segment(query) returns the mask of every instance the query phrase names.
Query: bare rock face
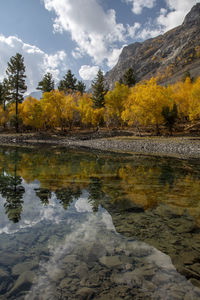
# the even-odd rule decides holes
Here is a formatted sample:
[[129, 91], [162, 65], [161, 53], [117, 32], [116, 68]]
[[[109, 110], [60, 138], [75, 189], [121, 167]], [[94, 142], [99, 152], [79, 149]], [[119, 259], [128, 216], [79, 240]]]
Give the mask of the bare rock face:
[[137, 42], [128, 46], [124, 47], [117, 63], [115, 67], [105, 75], [105, 83], [110, 90], [114, 87], [114, 83], [122, 77], [127, 69], [131, 67], [134, 69], [137, 81], [150, 78], [153, 76], [158, 76], [160, 83], [164, 84], [173, 83], [182, 78], [186, 71], [190, 71], [192, 77], [200, 76], [200, 3], [197, 3], [191, 10], [185, 18], [183, 24], [155, 38], [149, 39], [141, 43]]

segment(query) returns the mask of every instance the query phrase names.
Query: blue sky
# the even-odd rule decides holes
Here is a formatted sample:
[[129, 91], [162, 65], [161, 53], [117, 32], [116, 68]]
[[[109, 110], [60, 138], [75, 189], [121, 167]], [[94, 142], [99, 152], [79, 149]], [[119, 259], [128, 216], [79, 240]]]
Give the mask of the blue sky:
[[70, 68], [77, 78], [83, 80], [88, 83], [95, 77], [99, 67], [105, 72], [112, 68], [116, 63], [123, 47], [125, 45], [159, 35], [176, 26], [181, 24], [185, 16], [190, 10], [199, 0], [0, 0], [0, 81], [5, 77], [5, 73], [9, 59], [18, 52], [24, 56], [26, 67], [28, 93], [33, 92], [36, 88], [38, 82], [46, 72], [51, 72], [57, 83]]

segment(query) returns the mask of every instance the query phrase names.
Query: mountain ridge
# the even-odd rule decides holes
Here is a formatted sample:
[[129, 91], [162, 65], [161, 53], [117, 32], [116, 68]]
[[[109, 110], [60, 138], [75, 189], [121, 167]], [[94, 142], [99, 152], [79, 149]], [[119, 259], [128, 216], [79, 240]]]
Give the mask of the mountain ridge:
[[192, 77], [196, 77], [200, 75], [200, 3], [197, 3], [186, 16], [182, 24], [182, 25], [176, 27], [157, 37], [148, 39], [143, 42], [136, 42], [124, 47], [116, 65], [105, 75], [105, 84], [109, 89], [113, 89], [115, 81], [119, 81], [120, 79], [128, 68], [132, 67], [135, 73], [137, 82], [145, 79], [149, 79], [153, 76], [157, 76], [160, 83], [165, 84], [173, 83], [181, 79], [186, 71], [190, 71]]

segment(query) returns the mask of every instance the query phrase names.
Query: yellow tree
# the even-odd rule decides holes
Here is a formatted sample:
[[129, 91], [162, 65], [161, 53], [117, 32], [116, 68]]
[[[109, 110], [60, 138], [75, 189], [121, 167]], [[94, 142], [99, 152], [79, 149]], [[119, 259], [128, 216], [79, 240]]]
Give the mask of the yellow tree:
[[130, 89], [130, 93], [128, 98], [125, 104], [125, 108], [122, 114], [122, 119], [130, 125], [137, 124], [143, 125], [147, 125], [151, 124], [156, 126], [156, 133], [159, 134], [159, 125], [163, 123], [162, 107], [167, 106], [171, 108], [173, 104], [173, 102], [168, 91], [165, 87], [158, 85], [155, 78], [151, 78], [150, 80], [139, 83], [134, 87]]
[[42, 128], [43, 124], [42, 113], [40, 102], [39, 100], [30, 96], [28, 97], [27, 97], [21, 105], [20, 112], [20, 116], [22, 120], [23, 124], [23, 125], [32, 127], [33, 128], [38, 129]]
[[188, 76], [184, 82], [178, 82], [170, 87], [173, 89], [173, 98], [175, 103], [176, 103], [178, 110], [178, 112], [180, 116], [182, 119], [186, 117], [187, 118], [189, 114], [190, 99], [192, 87], [192, 83], [190, 78]]
[[93, 100], [92, 99], [92, 95], [89, 95], [85, 93], [82, 95], [81, 95], [78, 101], [78, 108], [81, 119], [82, 124], [87, 125], [98, 126], [102, 121], [103, 120], [104, 108], [94, 108]]
[[189, 102], [189, 109], [188, 113], [189, 117], [190, 120], [194, 120], [198, 118], [200, 118], [200, 77], [198, 77], [196, 81], [192, 84], [192, 87]]
[[63, 91], [54, 90], [50, 92], [48, 92], [43, 94], [43, 98], [41, 99], [42, 113], [46, 129], [47, 128], [53, 128], [60, 127], [63, 131], [67, 124], [68, 124], [70, 128], [71, 128], [73, 121], [74, 115], [77, 110], [77, 106], [76, 101], [77, 96], [74, 94], [70, 94], [66, 95]]
[[122, 120], [121, 116], [124, 109], [124, 105], [126, 100], [127, 100], [129, 93], [129, 88], [127, 85], [121, 84], [118, 82], [115, 83], [115, 88], [111, 91], [108, 92], [105, 97], [105, 108], [106, 106], [105, 113], [105, 120], [107, 124], [108, 125], [113, 124], [118, 125], [122, 125], [123, 120]]
[[0, 124], [1, 126], [5, 126], [5, 125], [8, 121], [8, 111], [4, 109], [3, 105], [0, 105]]
[[80, 94], [78, 91], [77, 93], [69, 94], [65, 96], [64, 101], [63, 112], [63, 116], [65, 120], [69, 126], [69, 127], [71, 131], [72, 127], [73, 123], [77, 120], [78, 108], [78, 100], [80, 96]]
[[[15, 127], [16, 123], [16, 107], [15, 103], [12, 102], [7, 104], [7, 120], [10, 125], [11, 126]], [[20, 116], [21, 112], [21, 105], [19, 102], [18, 107], [18, 126], [19, 124], [20, 126], [22, 121]]]

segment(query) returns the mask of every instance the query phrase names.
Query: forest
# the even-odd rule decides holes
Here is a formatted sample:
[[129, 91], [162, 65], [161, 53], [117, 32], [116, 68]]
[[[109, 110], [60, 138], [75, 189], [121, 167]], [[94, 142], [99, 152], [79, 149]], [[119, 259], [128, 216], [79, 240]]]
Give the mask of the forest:
[[31, 96], [23, 97], [27, 89], [25, 78], [26, 78], [24, 60], [21, 54], [18, 53], [11, 58], [6, 72], [7, 76], [0, 84], [0, 123], [2, 131], [9, 130], [16, 130], [16, 132], [37, 131], [49, 131], [56, 130], [64, 132], [74, 128], [85, 129], [105, 127], [109, 129], [116, 128], [136, 128], [140, 134], [140, 128], [150, 127], [153, 133], [160, 134], [160, 128], [164, 126], [171, 136], [175, 129], [176, 123], [192, 124], [200, 119], [200, 78], [192, 79], [188, 71], [182, 80], [172, 85], [164, 86], [159, 84], [159, 78], [152, 77], [151, 79], [142, 81], [136, 83], [134, 72], [132, 69], [128, 69], [112, 91], [108, 91], [105, 86], [103, 73], [100, 69], [97, 75], [92, 82], [92, 92], [87, 94], [85, 84], [81, 81], [77, 81], [70, 69], [56, 87], [56, 89], [52, 74], [48, 73], [44, 75], [42, 79], [38, 84], [37, 89], [42, 91], [42, 99], [37, 99]]

